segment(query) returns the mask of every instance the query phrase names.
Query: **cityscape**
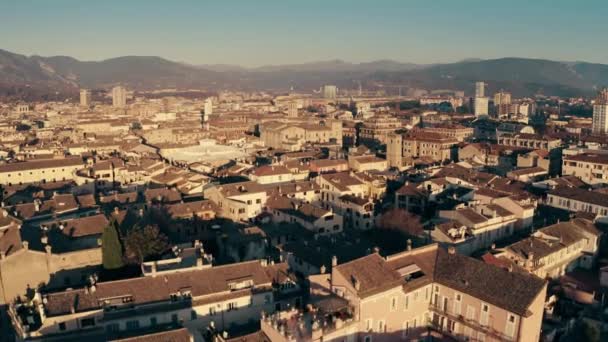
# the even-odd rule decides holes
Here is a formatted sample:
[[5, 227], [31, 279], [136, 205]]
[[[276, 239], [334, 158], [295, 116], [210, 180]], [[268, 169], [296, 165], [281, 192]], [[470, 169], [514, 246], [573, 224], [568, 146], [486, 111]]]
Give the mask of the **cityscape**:
[[[28, 341], [297, 342], [466, 341], [527, 342], [608, 341], [608, 195], [608, 58], [608, 51], [596, 46], [608, 28], [599, 14], [606, 4], [577, 13], [577, 4], [557, 1], [549, 6], [518, 1], [500, 5], [502, 16], [480, 2], [392, 2], [228, 2], [219, 4], [194, 1], [85, 4], [62, 0], [0, 4], [0, 31], [9, 33], [0, 43], [0, 342]], [[480, 17], [452, 29], [456, 17], [468, 22], [467, 13]], [[564, 40], [580, 35], [579, 46], [565, 45]], [[434, 26], [413, 35], [418, 25]], [[582, 23], [570, 29], [565, 19]], [[508, 54], [518, 45], [518, 58]]]

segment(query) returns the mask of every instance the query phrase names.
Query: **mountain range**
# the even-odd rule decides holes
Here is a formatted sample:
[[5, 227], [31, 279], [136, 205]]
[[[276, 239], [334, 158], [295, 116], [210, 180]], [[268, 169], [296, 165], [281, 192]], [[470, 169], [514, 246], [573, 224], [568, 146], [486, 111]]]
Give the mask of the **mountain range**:
[[397, 88], [412, 89], [441, 89], [464, 90], [468, 96], [472, 93], [475, 81], [483, 80], [487, 83], [489, 93], [502, 89], [510, 91], [516, 96], [526, 96], [542, 93], [548, 95], [568, 96], [591, 95], [599, 88], [608, 84], [608, 65], [583, 62], [564, 62], [541, 59], [519, 58], [504, 58], [487, 60], [471, 59], [453, 63], [439, 64], [424, 64], [404, 63], [391, 60], [382, 60], [360, 63], [354, 63], [338, 59], [290, 65], [269, 65], [252, 68], [223, 64], [192, 65], [151, 56], [127, 56], [98, 61], [82, 61], [66, 56], [43, 57], [21, 55], [0, 49], [0, 98], [17, 98], [30, 97], [34, 94], [48, 97], [52, 95], [76, 94], [78, 88], [106, 89], [117, 84], [123, 84], [131, 89], [144, 90], [164, 88], [217, 90], [224, 89], [258, 89], [284, 91], [291, 89], [308, 92], [325, 84], [334, 84], [339, 87], [355, 89], [361, 84], [364, 89], [383, 89], [394, 93]]

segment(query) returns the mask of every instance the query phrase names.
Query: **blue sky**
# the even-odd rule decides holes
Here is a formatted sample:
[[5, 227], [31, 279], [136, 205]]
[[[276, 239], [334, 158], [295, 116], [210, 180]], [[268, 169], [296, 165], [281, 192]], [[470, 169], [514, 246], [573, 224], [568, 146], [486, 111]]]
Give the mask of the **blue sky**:
[[528, 0], [486, 1], [470, 0], [368, 0], [301, 0], [251, 0], [247, 1], [213, 0], [184, 1], [128, 0], [80, 1], [64, 0], [0, 0], [0, 49], [31, 55], [68, 55], [84, 60], [96, 60], [127, 55], [153, 55], [195, 64], [225, 63], [251, 66], [305, 62], [337, 58], [357, 62], [386, 59], [418, 63], [450, 62], [470, 58], [494, 58], [511, 56], [608, 63], [608, 0]]

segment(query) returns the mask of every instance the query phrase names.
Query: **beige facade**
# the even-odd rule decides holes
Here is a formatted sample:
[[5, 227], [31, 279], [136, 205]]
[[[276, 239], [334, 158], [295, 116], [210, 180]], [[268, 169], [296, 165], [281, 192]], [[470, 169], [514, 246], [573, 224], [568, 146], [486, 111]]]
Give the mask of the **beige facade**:
[[446, 137], [440, 134], [428, 132], [421, 130], [413, 131], [405, 135], [391, 135], [388, 140], [387, 147], [387, 158], [389, 167], [395, 167], [402, 168], [408, 159], [425, 158], [437, 162], [452, 159], [452, 150], [459, 141], [455, 138]]
[[220, 211], [219, 216], [228, 218], [234, 221], [245, 221], [258, 215], [262, 212], [267, 200], [267, 194], [265, 189], [260, 185], [255, 182], [243, 182], [221, 185], [216, 185], [204, 190], [204, 197], [214, 202], [218, 207]]
[[608, 183], [608, 155], [585, 153], [583, 154], [575, 155], [566, 157], [565, 155], [563, 158], [562, 171], [562, 175], [570, 175], [578, 177], [587, 184], [597, 184]]
[[19, 184], [39, 182], [50, 182], [68, 180], [74, 179], [77, 170], [84, 168], [84, 163], [81, 158], [64, 158], [62, 159], [55, 159], [35, 160], [23, 162], [0, 165], [0, 184]]
[[[333, 309], [334, 318], [328, 322], [324, 320], [325, 315], [332, 314], [324, 305], [323, 299], [312, 300], [312, 313], [304, 313], [296, 310], [280, 312], [262, 319], [262, 330], [271, 341], [321, 341], [334, 340], [376, 342], [381, 341], [415, 340], [425, 338], [430, 330], [457, 340], [538, 342], [540, 335], [546, 289], [546, 282], [534, 276], [509, 272], [467, 257], [442, 250], [434, 244], [383, 258], [375, 253], [341, 265], [334, 259], [330, 275], [311, 276], [311, 295], [330, 299], [341, 304]], [[311, 323], [298, 326], [299, 321]]]

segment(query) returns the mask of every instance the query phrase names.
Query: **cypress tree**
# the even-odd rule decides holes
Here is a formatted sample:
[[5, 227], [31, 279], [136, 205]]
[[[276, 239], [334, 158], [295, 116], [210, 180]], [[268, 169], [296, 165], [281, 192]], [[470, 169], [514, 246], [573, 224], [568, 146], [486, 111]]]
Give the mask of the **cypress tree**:
[[124, 266], [123, 257], [123, 253], [121, 244], [119, 238], [117, 228], [117, 224], [115, 220], [112, 220], [109, 225], [105, 227], [102, 236], [102, 253], [103, 265], [104, 269], [108, 270], [112, 270], [121, 268]]

